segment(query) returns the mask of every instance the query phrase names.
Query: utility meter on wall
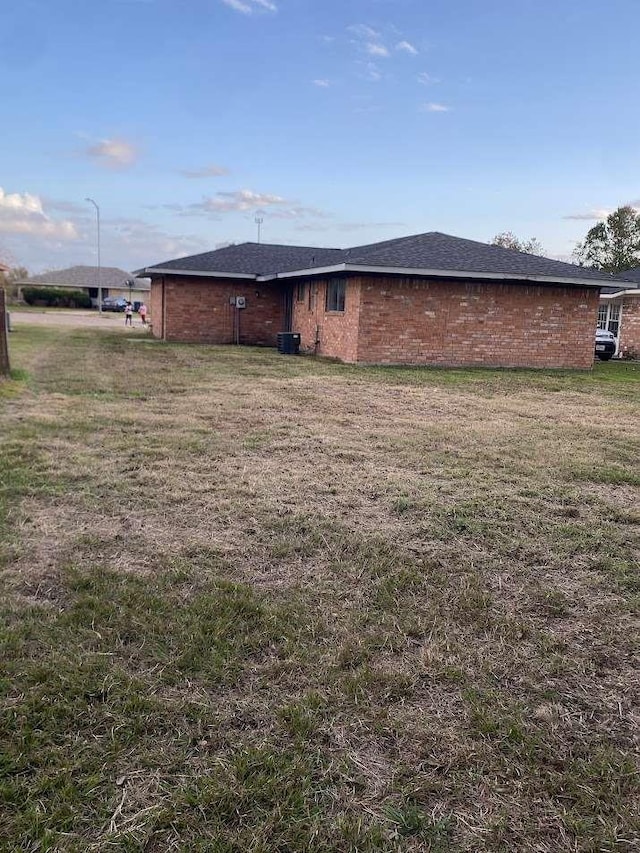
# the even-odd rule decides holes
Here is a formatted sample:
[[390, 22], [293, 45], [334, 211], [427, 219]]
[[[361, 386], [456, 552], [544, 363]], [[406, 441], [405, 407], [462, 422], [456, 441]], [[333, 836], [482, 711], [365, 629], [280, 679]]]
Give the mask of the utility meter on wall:
[[246, 306], [246, 298], [243, 296], [236, 296], [235, 300], [235, 304], [238, 309], [244, 309]]

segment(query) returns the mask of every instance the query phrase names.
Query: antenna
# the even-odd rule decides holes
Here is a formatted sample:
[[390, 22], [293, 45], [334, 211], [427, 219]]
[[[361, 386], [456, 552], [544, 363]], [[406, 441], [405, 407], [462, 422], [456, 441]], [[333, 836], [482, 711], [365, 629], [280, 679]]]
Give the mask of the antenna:
[[254, 221], [257, 225], [257, 230], [258, 234], [257, 241], [259, 245], [261, 241], [261, 227], [264, 221], [263, 217], [257, 216], [256, 216], [254, 220]]

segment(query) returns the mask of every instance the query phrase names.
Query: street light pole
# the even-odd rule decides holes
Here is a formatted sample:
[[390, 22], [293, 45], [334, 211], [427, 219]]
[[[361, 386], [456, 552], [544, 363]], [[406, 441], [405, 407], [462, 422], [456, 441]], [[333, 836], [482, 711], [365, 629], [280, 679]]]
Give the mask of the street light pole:
[[98, 282], [98, 309], [101, 314], [102, 310], [102, 296], [101, 273], [101, 258], [100, 235], [100, 209], [97, 203], [91, 198], [88, 197], [84, 199], [95, 207], [97, 219], [97, 248], [98, 252], [97, 257], [97, 268], [98, 272], [97, 276]]

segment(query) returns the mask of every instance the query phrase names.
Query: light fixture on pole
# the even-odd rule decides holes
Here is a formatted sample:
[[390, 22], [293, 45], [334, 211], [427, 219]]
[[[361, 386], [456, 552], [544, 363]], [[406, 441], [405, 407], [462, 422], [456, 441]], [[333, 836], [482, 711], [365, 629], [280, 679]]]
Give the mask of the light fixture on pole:
[[102, 295], [101, 272], [101, 257], [100, 234], [100, 209], [97, 203], [92, 198], [86, 197], [85, 201], [92, 204], [95, 208], [97, 217], [97, 274], [98, 296], [98, 308], [99, 312], [102, 312]]

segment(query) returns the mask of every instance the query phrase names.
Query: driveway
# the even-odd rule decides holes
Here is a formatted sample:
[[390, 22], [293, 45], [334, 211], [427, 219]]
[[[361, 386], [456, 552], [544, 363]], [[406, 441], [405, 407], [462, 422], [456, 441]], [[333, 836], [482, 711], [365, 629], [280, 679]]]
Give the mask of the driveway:
[[116, 328], [139, 331], [144, 328], [137, 314], [133, 316], [133, 327], [125, 327], [124, 313], [90, 311], [86, 310], [44, 309], [38, 311], [30, 311], [10, 310], [10, 320], [12, 329], [24, 325], [41, 325], [63, 327], [106, 329], [112, 329]]

